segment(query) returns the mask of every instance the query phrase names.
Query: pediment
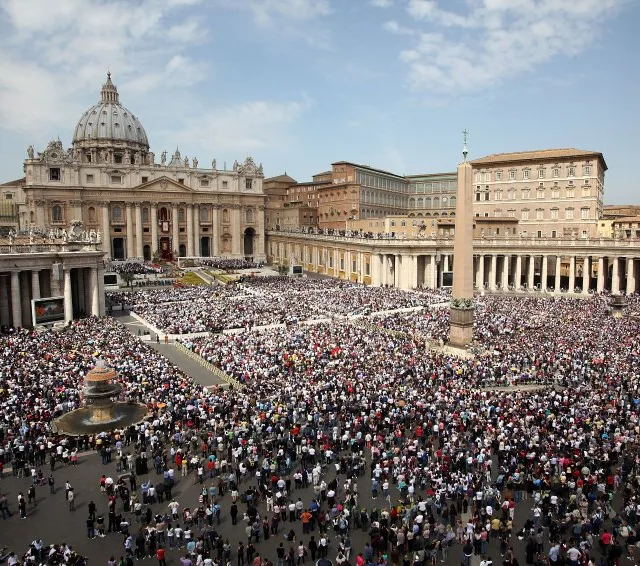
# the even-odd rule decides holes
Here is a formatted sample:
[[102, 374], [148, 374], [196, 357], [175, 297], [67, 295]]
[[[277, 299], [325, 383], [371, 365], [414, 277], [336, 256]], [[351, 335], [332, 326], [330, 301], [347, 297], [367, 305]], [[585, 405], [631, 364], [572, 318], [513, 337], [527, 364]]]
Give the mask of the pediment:
[[137, 192], [152, 192], [159, 193], [170, 192], [195, 193], [194, 189], [191, 188], [166, 176], [161, 177], [139, 185], [133, 189]]

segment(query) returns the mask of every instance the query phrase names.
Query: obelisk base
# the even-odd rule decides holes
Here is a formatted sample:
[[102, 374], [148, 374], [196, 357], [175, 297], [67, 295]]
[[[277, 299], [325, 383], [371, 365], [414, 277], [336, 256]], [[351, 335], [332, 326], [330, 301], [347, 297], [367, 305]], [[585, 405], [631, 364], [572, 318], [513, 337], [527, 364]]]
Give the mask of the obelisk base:
[[463, 347], [471, 343], [473, 339], [473, 335], [474, 309], [463, 309], [455, 307], [451, 307], [450, 312], [450, 338], [449, 343], [454, 346]]

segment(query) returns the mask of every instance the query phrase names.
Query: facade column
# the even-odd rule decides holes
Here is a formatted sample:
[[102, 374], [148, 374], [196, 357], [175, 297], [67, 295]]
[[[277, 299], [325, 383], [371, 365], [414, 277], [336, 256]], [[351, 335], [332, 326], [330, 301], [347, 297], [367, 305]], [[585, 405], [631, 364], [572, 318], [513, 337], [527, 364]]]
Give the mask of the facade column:
[[65, 267], [64, 272], [64, 303], [65, 319], [65, 323], [70, 323], [73, 319], [73, 307], [72, 296], [71, 273], [71, 269]]
[[605, 276], [604, 257], [599, 257], [598, 260], [597, 288], [597, 293], [603, 293], [605, 286]]
[[243, 255], [242, 244], [241, 216], [240, 212], [240, 205], [234, 205], [231, 212], [232, 229], [233, 233], [232, 240], [232, 250], [234, 255], [239, 256]]
[[529, 290], [534, 288], [534, 284], [535, 262], [535, 258], [534, 254], [529, 256], [528, 275], [528, 288]]
[[393, 262], [394, 266], [394, 271], [393, 286], [397, 288], [401, 288], [402, 282], [402, 277], [403, 267], [401, 256], [395, 253]]
[[627, 275], [626, 284], [626, 293], [629, 294], [635, 293], [636, 284], [635, 269], [635, 258], [627, 256], [626, 261], [626, 271]]
[[619, 257], [614, 257], [610, 259], [613, 263], [612, 276], [612, 283], [611, 294], [620, 294], [620, 284]]
[[546, 292], [547, 288], [548, 272], [548, 256], [543, 254], [542, 258], [541, 279], [541, 288], [542, 292]]
[[0, 274], [0, 324], [10, 326], [11, 324], [10, 318], [9, 299], [9, 286], [8, 277], [6, 273], [2, 273], [4, 274]]
[[201, 214], [199, 205], [194, 205], [193, 210], [193, 228], [194, 256], [200, 257], [201, 255], [200, 228], [200, 214]]
[[489, 275], [489, 291], [495, 291], [496, 289], [497, 262], [497, 254], [492, 254]]
[[522, 255], [518, 254], [516, 257], [516, 268], [515, 272], [514, 285], [516, 292], [519, 291], [522, 285]]
[[559, 294], [561, 287], [561, 256], [557, 255], [556, 257], [555, 276], [555, 280], [554, 291]]
[[32, 270], [31, 275], [32, 299], [37, 299], [41, 298], [40, 284], [39, 277], [39, 270]]
[[152, 203], [150, 207], [151, 234], [151, 256], [157, 255], [159, 250], [158, 249], [158, 226], [157, 207], [157, 203]]
[[132, 203], [126, 203], [126, 231], [127, 253], [127, 259], [134, 257], [135, 254], [134, 239], [133, 216]]
[[220, 255], [219, 242], [219, 205], [213, 205], [212, 208], [212, 235], [211, 233], [212, 244], [211, 248], [213, 257], [217, 257]]
[[254, 242], [254, 255], [260, 262], [266, 258], [265, 253], [265, 206], [263, 205], [258, 206], [257, 219], [257, 233]]
[[569, 283], [568, 287], [569, 293], [573, 293], [575, 290], [575, 256], [570, 256], [569, 261]]
[[103, 235], [103, 246], [102, 244], [103, 251], [108, 258], [111, 258], [111, 240], [110, 219], [109, 202], [102, 202], [102, 213]]
[[143, 237], [142, 214], [141, 203], [139, 202], [134, 203], [135, 211], [135, 221], [136, 243], [136, 256], [140, 258], [144, 257], [143, 246]]
[[583, 260], [583, 287], [582, 291], [584, 295], [589, 293], [590, 277], [591, 269], [590, 260], [590, 256], [585, 256]]
[[91, 316], [100, 316], [100, 303], [98, 277], [98, 271], [97, 267], [91, 267], [90, 270], [90, 282], [91, 304]]
[[175, 203], [171, 203], [172, 215], [172, 249], [171, 251], [174, 256], [174, 259], [179, 256], [179, 240], [178, 205]]
[[186, 208], [187, 220], [187, 224], [186, 228], [187, 232], [187, 256], [190, 257], [194, 256], [193, 228], [193, 208], [191, 204], [188, 204]]
[[509, 280], [510, 262], [511, 256], [506, 254], [503, 258], [502, 283], [501, 281], [502, 289], [508, 289], [509, 284]]
[[417, 255], [409, 255], [411, 256], [406, 256], [408, 261], [407, 264], [408, 271], [407, 274], [407, 281], [406, 279], [408, 289], [413, 289], [417, 287]]
[[449, 255], [447, 254], [446, 253], [443, 257], [443, 270], [444, 272], [449, 271]]
[[22, 327], [22, 316], [21, 297], [20, 278], [20, 274], [17, 270], [11, 273], [11, 294], [12, 316], [12, 326], [15, 328]]
[[51, 297], [57, 297], [61, 296], [60, 281], [59, 275], [61, 274], [62, 267], [62, 263], [54, 263], [51, 269], [50, 282]]

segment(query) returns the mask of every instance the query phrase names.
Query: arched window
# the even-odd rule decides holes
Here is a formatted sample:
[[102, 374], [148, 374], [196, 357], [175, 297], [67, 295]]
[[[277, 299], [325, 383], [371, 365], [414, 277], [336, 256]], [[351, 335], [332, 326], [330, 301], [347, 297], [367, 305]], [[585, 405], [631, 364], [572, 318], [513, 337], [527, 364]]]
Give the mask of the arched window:
[[117, 205], [112, 208], [112, 220], [117, 221], [121, 221], [122, 219], [122, 208]]
[[61, 222], [63, 221], [62, 212], [62, 207], [59, 205], [54, 205], [52, 208], [52, 220], [55, 222]]
[[185, 210], [182, 206], [178, 211], [178, 221], [180, 222], [184, 222], [185, 220]]
[[92, 206], [91, 205], [88, 209], [88, 217], [90, 222], [95, 222], [96, 218], [96, 212], [94, 207]]
[[168, 221], [168, 211], [166, 207], [162, 207], [160, 210], [160, 220], [163, 221]]
[[222, 215], [224, 224], [229, 222], [229, 213], [228, 209], [223, 209], [223, 213]]
[[253, 210], [251, 209], [247, 209], [246, 212], [246, 223], [253, 223]]

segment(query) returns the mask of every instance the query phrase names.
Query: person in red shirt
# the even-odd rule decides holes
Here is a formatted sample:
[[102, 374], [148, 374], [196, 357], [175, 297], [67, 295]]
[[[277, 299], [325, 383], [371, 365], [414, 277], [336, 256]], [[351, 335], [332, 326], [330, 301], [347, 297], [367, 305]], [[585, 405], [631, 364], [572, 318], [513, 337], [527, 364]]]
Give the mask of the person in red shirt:
[[156, 553], [156, 558], [157, 556], [159, 566], [166, 566], [165, 551], [165, 549], [161, 546], [159, 546]]

